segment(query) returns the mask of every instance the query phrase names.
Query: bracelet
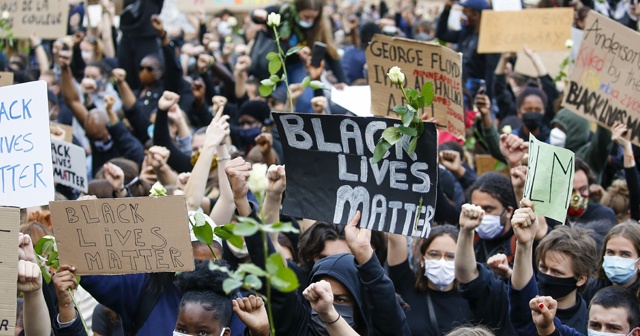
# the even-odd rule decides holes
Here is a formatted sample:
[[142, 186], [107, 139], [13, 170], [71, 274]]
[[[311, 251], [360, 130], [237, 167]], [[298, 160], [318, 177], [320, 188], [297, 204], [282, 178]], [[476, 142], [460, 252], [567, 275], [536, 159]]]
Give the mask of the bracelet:
[[164, 30], [162, 35], [160, 37], [161, 40], [164, 40], [167, 36], [167, 32], [168, 31]]
[[33, 48], [31, 49], [37, 49], [37, 48], [42, 46], [42, 43], [40, 43], [36, 45], [31, 47]]
[[324, 323], [326, 325], [330, 325], [336, 323], [341, 317], [341, 316], [339, 313], [338, 316], [334, 321], [330, 322], [326, 322], [320, 319], [320, 321]]
[[216, 158], [216, 161], [219, 162], [229, 160], [231, 159], [231, 157], [229, 154], [228, 156], [222, 157], [220, 157]]

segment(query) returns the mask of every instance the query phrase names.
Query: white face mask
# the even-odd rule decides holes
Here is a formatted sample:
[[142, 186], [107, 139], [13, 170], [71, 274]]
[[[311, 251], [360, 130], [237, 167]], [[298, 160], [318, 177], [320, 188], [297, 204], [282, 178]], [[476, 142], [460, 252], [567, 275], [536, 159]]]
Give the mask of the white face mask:
[[556, 146], [560, 147], [564, 147], [566, 143], [566, 133], [561, 130], [558, 128], [553, 128], [550, 133], [550, 144]]
[[91, 52], [82, 51], [81, 54], [81, 56], [85, 62], [89, 62], [89, 61], [93, 60], [94, 54], [95, 53]]
[[498, 237], [503, 231], [504, 227], [501, 223], [501, 216], [493, 215], [484, 215], [481, 223], [475, 230], [478, 234], [481, 239], [485, 239], [490, 240]]
[[314, 25], [314, 21], [309, 21], [311, 22], [300, 20], [298, 23], [300, 27], [304, 29], [308, 29], [312, 27]]
[[447, 261], [443, 259], [435, 260], [429, 260], [424, 258], [425, 267], [425, 271], [424, 275], [441, 291], [448, 286], [454, 281], [455, 277], [455, 267], [453, 261]]
[[627, 336], [631, 334], [631, 332], [628, 334], [619, 334], [611, 333], [596, 331], [589, 329], [588, 330], [588, 336]]

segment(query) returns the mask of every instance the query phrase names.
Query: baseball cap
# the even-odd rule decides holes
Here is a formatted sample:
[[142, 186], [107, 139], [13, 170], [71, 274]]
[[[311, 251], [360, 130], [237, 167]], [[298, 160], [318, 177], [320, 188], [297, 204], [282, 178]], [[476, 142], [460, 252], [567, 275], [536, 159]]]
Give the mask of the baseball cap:
[[462, 0], [457, 2], [457, 4], [462, 6], [464, 7], [468, 7], [475, 10], [480, 11], [487, 9], [488, 9], [492, 8], [486, 0]]

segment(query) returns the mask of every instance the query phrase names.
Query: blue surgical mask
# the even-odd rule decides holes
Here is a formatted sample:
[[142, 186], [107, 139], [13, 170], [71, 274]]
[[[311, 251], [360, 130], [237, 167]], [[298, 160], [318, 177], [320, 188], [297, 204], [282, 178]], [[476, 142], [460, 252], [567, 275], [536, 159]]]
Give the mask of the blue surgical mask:
[[588, 336], [627, 336], [631, 334], [631, 332], [628, 334], [621, 334], [604, 332], [596, 331], [589, 329], [588, 330]]
[[624, 258], [616, 256], [604, 256], [603, 266], [602, 264], [605, 273], [609, 280], [616, 284], [621, 285], [628, 283], [634, 276], [637, 272], [636, 263], [638, 259], [634, 259]]
[[309, 29], [314, 26], [314, 21], [308, 21], [300, 20], [299, 19], [298, 24], [302, 29]]
[[493, 215], [484, 215], [481, 224], [475, 229], [481, 239], [491, 240], [496, 238], [503, 232], [504, 228], [501, 222], [501, 216]]
[[261, 128], [259, 127], [255, 127], [251, 128], [245, 129], [240, 129], [238, 134], [242, 139], [244, 142], [250, 144], [254, 142], [256, 137], [262, 133]]

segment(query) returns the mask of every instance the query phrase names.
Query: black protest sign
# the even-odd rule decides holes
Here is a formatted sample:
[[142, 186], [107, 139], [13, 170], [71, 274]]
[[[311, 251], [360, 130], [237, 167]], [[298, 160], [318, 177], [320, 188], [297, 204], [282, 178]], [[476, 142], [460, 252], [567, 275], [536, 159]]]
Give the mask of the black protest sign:
[[385, 128], [398, 124], [396, 120], [372, 117], [368, 118], [307, 114], [273, 113], [282, 143], [287, 177], [287, 190], [283, 205], [283, 212], [291, 216], [317, 220], [346, 225], [359, 209], [362, 213], [360, 227], [374, 230], [424, 238], [428, 236], [435, 211], [438, 166], [437, 159], [437, 135], [435, 123], [425, 123], [424, 133], [419, 139], [416, 151], [411, 154], [407, 153], [410, 137], [406, 136], [386, 154], [379, 163], [371, 163], [375, 146]]

